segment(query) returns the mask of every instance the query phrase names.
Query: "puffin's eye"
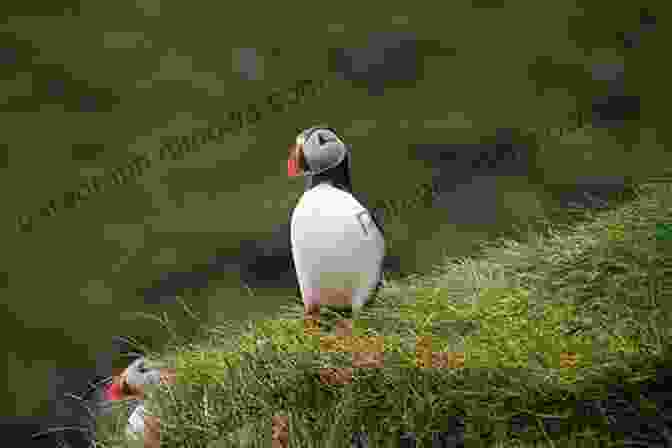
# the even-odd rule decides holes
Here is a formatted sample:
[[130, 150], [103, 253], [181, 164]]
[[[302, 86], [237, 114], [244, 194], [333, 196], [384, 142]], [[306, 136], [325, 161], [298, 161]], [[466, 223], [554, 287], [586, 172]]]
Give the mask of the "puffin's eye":
[[318, 138], [318, 141], [321, 146], [324, 146], [326, 143], [331, 142], [337, 141], [337, 138], [329, 133], [319, 133], [317, 134]]

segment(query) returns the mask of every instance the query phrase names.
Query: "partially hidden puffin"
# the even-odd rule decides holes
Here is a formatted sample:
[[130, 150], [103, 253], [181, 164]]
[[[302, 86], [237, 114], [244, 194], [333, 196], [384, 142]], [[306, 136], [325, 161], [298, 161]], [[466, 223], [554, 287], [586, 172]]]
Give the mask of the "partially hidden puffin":
[[[351, 181], [351, 149], [341, 140], [333, 129], [326, 127], [313, 127], [300, 132], [291, 148], [288, 163], [288, 177], [305, 176], [306, 187], [291, 216], [290, 234], [292, 254], [304, 307], [307, 326], [318, 329], [320, 306], [352, 310], [354, 318], [381, 283], [383, 261], [385, 254], [385, 243], [383, 231], [378, 219], [353, 195]], [[346, 327], [352, 329], [351, 322], [341, 321]]]
[[140, 400], [134, 408], [127, 422], [126, 433], [131, 439], [144, 439], [144, 448], [158, 448], [160, 444], [160, 432], [158, 418], [145, 413], [145, 407], [142, 401], [146, 387], [162, 383], [172, 383], [175, 379], [175, 372], [171, 369], [150, 368], [144, 357], [140, 357], [128, 366], [120, 375], [113, 377], [112, 381], [105, 387], [105, 399], [109, 402], [130, 399]]

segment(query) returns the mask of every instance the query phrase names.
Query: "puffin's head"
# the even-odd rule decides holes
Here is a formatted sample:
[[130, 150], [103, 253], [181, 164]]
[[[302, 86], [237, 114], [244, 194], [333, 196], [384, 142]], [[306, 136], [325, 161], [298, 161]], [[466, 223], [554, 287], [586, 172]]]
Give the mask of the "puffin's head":
[[150, 366], [148, 361], [143, 357], [137, 359], [126, 368], [115, 380], [108, 389], [107, 394], [109, 400], [116, 400], [128, 397], [139, 397], [143, 395], [145, 387], [159, 384], [162, 381], [168, 383], [173, 382], [175, 375], [173, 370], [154, 366]]
[[295, 144], [290, 147], [290, 153], [288, 161], [288, 176], [292, 177], [297, 176], [315, 176], [339, 165], [347, 157], [349, 157], [349, 150], [333, 129], [326, 127], [313, 127], [303, 131], [297, 136]]

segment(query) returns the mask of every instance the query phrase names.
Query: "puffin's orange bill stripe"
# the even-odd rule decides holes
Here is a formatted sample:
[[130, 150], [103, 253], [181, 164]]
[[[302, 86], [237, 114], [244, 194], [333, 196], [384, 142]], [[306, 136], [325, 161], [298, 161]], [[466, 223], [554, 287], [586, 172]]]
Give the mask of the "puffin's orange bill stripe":
[[116, 401], [125, 398], [120, 385], [118, 382], [114, 381], [106, 388], [105, 393], [106, 399], [110, 401]]
[[293, 177], [301, 175], [303, 172], [304, 166], [302, 162], [302, 148], [299, 144], [295, 144], [290, 147], [289, 151], [288, 166], [288, 176]]
[[288, 159], [288, 176], [290, 177], [294, 177], [299, 175], [299, 171], [298, 169], [296, 160], [292, 158]]

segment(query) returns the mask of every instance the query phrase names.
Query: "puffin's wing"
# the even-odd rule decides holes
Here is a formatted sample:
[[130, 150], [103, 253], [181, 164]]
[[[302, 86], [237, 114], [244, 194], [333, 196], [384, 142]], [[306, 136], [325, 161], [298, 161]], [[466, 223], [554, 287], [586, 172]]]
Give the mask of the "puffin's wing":
[[381, 209], [370, 209], [371, 215], [372, 220], [380, 232], [383, 237], [385, 236], [382, 224], [382, 220], [383, 216], [380, 210]]
[[[379, 208], [370, 208], [366, 199], [363, 195], [351, 192], [352, 196], [369, 211], [369, 215], [372, 221], [379, 231], [382, 238], [385, 239], [385, 235], [383, 225], [383, 210]], [[384, 284], [384, 269], [382, 265], [381, 266], [380, 275], [373, 293], [375, 296]]]
[[383, 237], [385, 237], [383, 226], [383, 220], [384, 216], [380, 209], [376, 209], [369, 207], [369, 202], [363, 194], [351, 192], [354, 198], [368, 211], [371, 218], [373, 222], [376, 226]]

